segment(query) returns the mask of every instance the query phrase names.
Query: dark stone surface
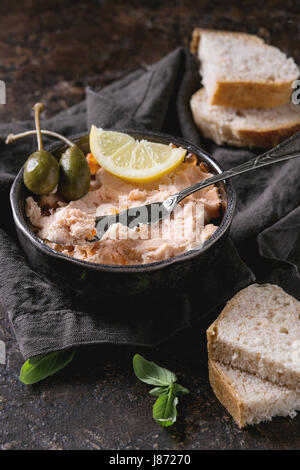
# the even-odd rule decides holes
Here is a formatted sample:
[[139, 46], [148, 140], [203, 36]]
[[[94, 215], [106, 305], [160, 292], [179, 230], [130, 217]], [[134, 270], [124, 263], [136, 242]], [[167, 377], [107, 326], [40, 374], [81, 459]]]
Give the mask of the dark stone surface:
[[[4, 313], [0, 310], [0, 338], [7, 343], [7, 364], [0, 367], [0, 448], [7, 449], [300, 449], [300, 416], [293, 420], [278, 418], [271, 422], [239, 431], [211, 391], [207, 377], [207, 363], [204, 334], [196, 331], [182, 334], [170, 342], [152, 350], [108, 346], [86, 348], [79, 351], [74, 360], [65, 370], [35, 386], [25, 387], [17, 379], [22, 360]], [[257, 33], [295, 57], [300, 62], [299, 38], [300, 8], [299, 1], [191, 1], [120, 1], [100, 1], [50, 0], [42, 3], [37, 0], [11, 1], [2, 0], [0, 4], [0, 78], [7, 84], [7, 104], [0, 107], [1, 122], [28, 119], [33, 102], [43, 99], [49, 116], [83, 99], [85, 84], [94, 87], [102, 86], [120, 77], [144, 63], [149, 64], [159, 59], [176, 46], [189, 44], [191, 30], [196, 26], [231, 29]], [[190, 389], [191, 394], [180, 399], [178, 424], [167, 430], [160, 428], [152, 418], [152, 404], [154, 400], [148, 393], [149, 387], [136, 380], [132, 370], [132, 356], [136, 351], [176, 372], [180, 383]]]

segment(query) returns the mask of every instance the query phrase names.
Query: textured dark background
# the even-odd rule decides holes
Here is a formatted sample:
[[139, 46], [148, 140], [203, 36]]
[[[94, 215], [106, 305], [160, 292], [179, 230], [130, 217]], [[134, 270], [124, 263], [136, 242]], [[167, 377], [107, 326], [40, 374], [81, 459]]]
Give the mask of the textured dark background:
[[[0, 309], [0, 338], [7, 343], [7, 364], [0, 367], [0, 448], [5, 449], [266, 449], [300, 449], [300, 416], [293, 420], [278, 418], [273, 421], [240, 431], [211, 392], [207, 378], [207, 364], [204, 335], [195, 332], [193, 337], [183, 334], [154, 350], [143, 351], [139, 348], [103, 347], [91, 347], [80, 350], [71, 365], [65, 370], [35, 386], [25, 387], [17, 379], [22, 360], [4, 313]], [[48, 117], [81, 100], [86, 85], [97, 88], [125, 75], [140, 65], [153, 63], [177, 46], [189, 44], [192, 29], [197, 26], [228, 29], [256, 33], [293, 56], [300, 64], [300, 1], [194, 1], [157, 0], [115, 1], [35, 0], [1, 0], [0, 5], [0, 79], [5, 81], [7, 88], [7, 104], [0, 106], [0, 120], [5, 122], [29, 119], [33, 102], [41, 99], [46, 103]], [[152, 420], [152, 397], [147, 394], [149, 387], [137, 381], [132, 371], [132, 356], [136, 351], [176, 372], [180, 382], [191, 390], [191, 394], [180, 401], [178, 423], [168, 430], [162, 429]]]

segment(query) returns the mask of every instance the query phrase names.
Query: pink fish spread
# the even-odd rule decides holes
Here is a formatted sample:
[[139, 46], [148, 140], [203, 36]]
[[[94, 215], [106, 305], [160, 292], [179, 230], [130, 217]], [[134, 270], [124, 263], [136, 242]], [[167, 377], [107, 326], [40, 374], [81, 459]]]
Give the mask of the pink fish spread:
[[156, 227], [144, 225], [131, 229], [118, 223], [112, 225], [99, 242], [88, 242], [95, 234], [95, 216], [110, 215], [128, 208], [161, 201], [190, 185], [212, 176], [203, 164], [198, 165], [184, 162], [174, 171], [151, 183], [135, 184], [119, 179], [100, 168], [94, 178], [89, 192], [81, 199], [67, 203], [61, 199], [57, 193], [43, 196], [37, 201], [30, 197], [26, 198], [26, 214], [36, 234], [56, 251], [78, 259], [101, 264], [122, 265], [145, 264], [173, 257], [197, 247], [210, 237], [218, 227], [212, 222], [220, 216], [220, 196], [216, 186], [210, 186], [195, 193], [181, 202], [173, 217], [163, 220]]

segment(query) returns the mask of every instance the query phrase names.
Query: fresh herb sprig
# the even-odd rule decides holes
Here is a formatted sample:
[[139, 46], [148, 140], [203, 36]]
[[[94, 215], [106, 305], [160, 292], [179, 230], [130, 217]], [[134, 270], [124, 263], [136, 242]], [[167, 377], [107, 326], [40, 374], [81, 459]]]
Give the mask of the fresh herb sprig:
[[167, 427], [173, 425], [177, 417], [177, 412], [178, 396], [188, 394], [189, 390], [176, 383], [177, 379], [176, 375], [167, 369], [163, 368], [152, 362], [148, 361], [138, 354], [136, 354], [133, 359], [133, 369], [138, 379], [148, 384], [156, 386], [149, 393], [154, 396], [158, 397], [153, 407], [153, 417], [157, 423], [164, 427]]
[[35, 356], [27, 360], [23, 365], [20, 371], [20, 381], [26, 385], [33, 384], [40, 381], [62, 369], [70, 362], [71, 362], [75, 354], [75, 349], [69, 349], [67, 350], [55, 351], [47, 354], [43, 354]]

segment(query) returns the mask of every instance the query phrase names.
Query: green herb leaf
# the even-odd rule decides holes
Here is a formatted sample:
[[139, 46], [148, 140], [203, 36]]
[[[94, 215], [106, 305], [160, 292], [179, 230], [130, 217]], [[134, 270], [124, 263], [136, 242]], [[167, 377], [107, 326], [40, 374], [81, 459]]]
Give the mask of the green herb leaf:
[[172, 426], [176, 420], [177, 415], [177, 411], [176, 407], [178, 403], [178, 398], [173, 395], [172, 390], [172, 386], [171, 386], [168, 394], [162, 394], [156, 401], [153, 407], [153, 417], [157, 423], [164, 427]]
[[157, 397], [163, 394], [167, 394], [169, 390], [169, 386], [166, 386], [162, 387], [157, 387], [150, 390], [149, 393], [150, 394]]
[[75, 354], [75, 350], [71, 349], [65, 350], [52, 352], [47, 354], [43, 354], [35, 356], [27, 360], [23, 365], [20, 372], [20, 381], [26, 385], [33, 384], [40, 381], [49, 376], [64, 368], [69, 362], [71, 362]]
[[176, 396], [182, 395], [190, 393], [189, 390], [182, 386], [176, 383], [173, 386], [173, 394]]
[[176, 421], [178, 400], [177, 395], [189, 394], [189, 390], [176, 383], [177, 378], [175, 374], [170, 371], [144, 359], [144, 358], [137, 354], [133, 357], [133, 366], [136, 376], [142, 381], [149, 384], [156, 385], [149, 393], [154, 396], [158, 397], [153, 407], [153, 417], [161, 426], [166, 427], [171, 426]]
[[[189, 390], [182, 386], [176, 383], [174, 383], [173, 385], [172, 383], [173, 391], [173, 395], [176, 396], [184, 395], [190, 393]], [[162, 387], [157, 387], [149, 391], [149, 394], [153, 395], [158, 397], [163, 394], [167, 394], [169, 392], [170, 386], [166, 386]]]
[[148, 361], [138, 354], [136, 354], [133, 359], [133, 366], [136, 377], [145, 383], [157, 386], [165, 386], [169, 385], [173, 383], [177, 380], [176, 375], [170, 371], [157, 365], [153, 362]]

